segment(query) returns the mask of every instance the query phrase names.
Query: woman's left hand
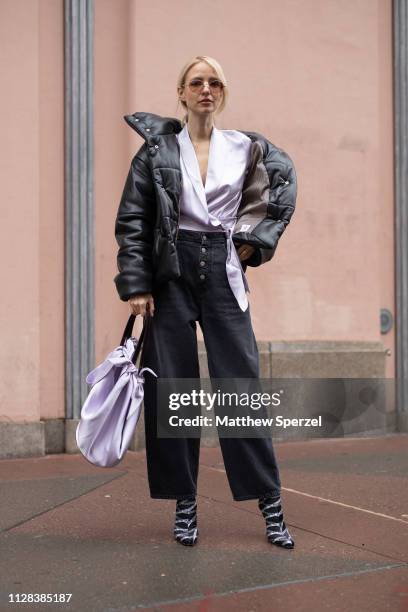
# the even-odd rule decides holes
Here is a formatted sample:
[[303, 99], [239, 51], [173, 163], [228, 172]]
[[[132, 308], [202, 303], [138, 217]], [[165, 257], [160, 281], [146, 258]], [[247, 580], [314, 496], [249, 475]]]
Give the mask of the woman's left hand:
[[240, 260], [241, 261], [248, 259], [255, 252], [255, 248], [251, 245], [243, 244], [237, 250]]

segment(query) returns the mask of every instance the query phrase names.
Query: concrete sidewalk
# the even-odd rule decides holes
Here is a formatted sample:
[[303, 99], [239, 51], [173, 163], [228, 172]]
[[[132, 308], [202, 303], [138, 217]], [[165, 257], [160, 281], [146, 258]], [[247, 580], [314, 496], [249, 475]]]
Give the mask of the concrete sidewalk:
[[[144, 452], [128, 452], [124, 461], [115, 468], [105, 469], [92, 466], [80, 455], [48, 455], [44, 457], [0, 461], [1, 532], [0, 537], [0, 610], [52, 610], [122, 612], [144, 608], [153, 610], [212, 611], [339, 610], [380, 612], [387, 610], [408, 611], [408, 434], [393, 434], [382, 437], [315, 440], [304, 442], [274, 443], [281, 473], [283, 507], [286, 521], [295, 540], [295, 550], [283, 550], [266, 542], [264, 521], [254, 500], [234, 503], [227, 481], [219, 448], [201, 448], [198, 506], [199, 543], [194, 547], [184, 547], [172, 539], [175, 502], [171, 500], [154, 500], [149, 497]], [[73, 593], [69, 603], [8, 603], [10, 593]]]

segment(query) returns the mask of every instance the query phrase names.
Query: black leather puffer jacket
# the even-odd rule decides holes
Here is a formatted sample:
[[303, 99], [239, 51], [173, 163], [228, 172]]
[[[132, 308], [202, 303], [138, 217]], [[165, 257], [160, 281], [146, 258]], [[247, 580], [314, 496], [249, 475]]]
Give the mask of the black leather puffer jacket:
[[[115, 235], [119, 248], [117, 258], [118, 273], [114, 279], [120, 299], [124, 301], [137, 294], [152, 292], [157, 285], [181, 276], [176, 247], [179, 216], [179, 202], [182, 186], [179, 146], [176, 135], [184, 127], [177, 118], [162, 117], [152, 113], [138, 112], [124, 117], [127, 123], [146, 140], [132, 160], [119, 206], [115, 224]], [[244, 182], [233, 238], [235, 245], [248, 244], [256, 248], [252, 256], [241, 263], [244, 270], [249, 266], [258, 266], [270, 260], [274, 254], [280, 237], [291, 219], [295, 206], [297, 191], [296, 173], [290, 157], [260, 134], [240, 130], [252, 140], [251, 159]]]

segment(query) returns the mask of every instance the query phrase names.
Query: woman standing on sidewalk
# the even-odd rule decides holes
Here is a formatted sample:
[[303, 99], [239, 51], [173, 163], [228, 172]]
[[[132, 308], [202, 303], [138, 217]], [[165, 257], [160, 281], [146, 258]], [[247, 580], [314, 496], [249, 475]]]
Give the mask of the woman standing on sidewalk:
[[[210, 378], [258, 378], [260, 374], [258, 349], [251, 322], [245, 273], [247, 265], [258, 266], [272, 258], [278, 241], [293, 213], [296, 196], [296, 175], [289, 156], [257, 133], [217, 129], [213, 118], [226, 106], [227, 86], [222, 67], [209, 56], [197, 56], [185, 65], [180, 75], [177, 88], [179, 99], [187, 112], [183, 121], [147, 113], [137, 113], [124, 118], [146, 141], [133, 159], [118, 211], [115, 233], [119, 246], [116, 284], [121, 300], [128, 301], [133, 314], [152, 315], [149, 343], [145, 346], [145, 362], [162, 378], [200, 378], [195, 322], [200, 322], [207, 352]], [[184, 545], [194, 545], [198, 538], [196, 501], [200, 438], [162, 438], [157, 436], [157, 380], [153, 377], [146, 377], [144, 399], [147, 467], [151, 498], [176, 499], [174, 538]], [[220, 438], [220, 444], [228, 480], [235, 501], [255, 499], [266, 521], [266, 533], [270, 543], [293, 549], [294, 543], [285, 524], [281, 507], [279, 470], [270, 438]]]

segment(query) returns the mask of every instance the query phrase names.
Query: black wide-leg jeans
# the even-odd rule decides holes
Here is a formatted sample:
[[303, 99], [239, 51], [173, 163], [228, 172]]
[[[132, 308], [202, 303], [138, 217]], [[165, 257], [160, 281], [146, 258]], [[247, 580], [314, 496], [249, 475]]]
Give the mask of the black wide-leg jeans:
[[[223, 232], [204, 232], [180, 229], [178, 234], [177, 249], [182, 273], [181, 278], [166, 283], [153, 290], [155, 310], [145, 351], [144, 365], [152, 368], [161, 378], [200, 378], [196, 326], [197, 320], [202, 330], [207, 354], [210, 378], [259, 378], [259, 356], [250, 316], [250, 305], [244, 313], [240, 308], [230, 287], [226, 271], [227, 239]], [[177, 499], [197, 494], [197, 481], [199, 465], [200, 438], [166, 438], [157, 436], [157, 379], [146, 371], [144, 389], [144, 404], [147, 469], [151, 498]], [[233, 438], [220, 436], [219, 440], [227, 476], [233, 498], [237, 501], [257, 498], [268, 493], [275, 495], [280, 494], [280, 478], [271, 437]]]

